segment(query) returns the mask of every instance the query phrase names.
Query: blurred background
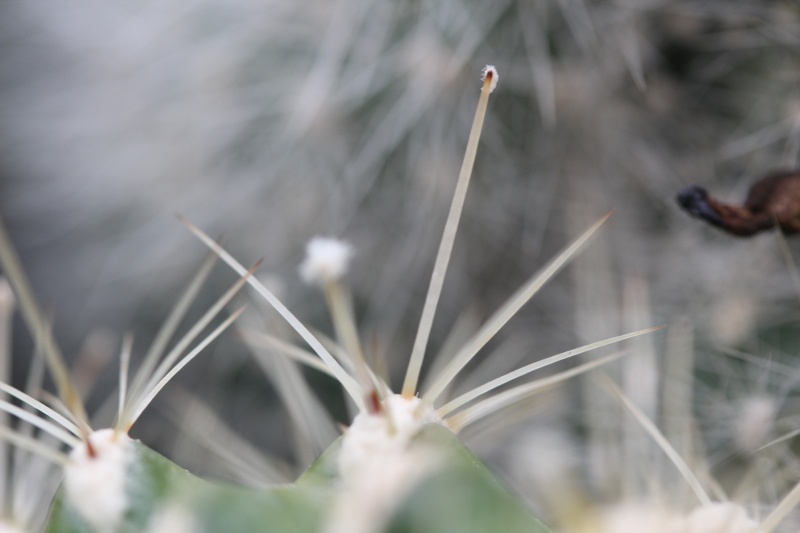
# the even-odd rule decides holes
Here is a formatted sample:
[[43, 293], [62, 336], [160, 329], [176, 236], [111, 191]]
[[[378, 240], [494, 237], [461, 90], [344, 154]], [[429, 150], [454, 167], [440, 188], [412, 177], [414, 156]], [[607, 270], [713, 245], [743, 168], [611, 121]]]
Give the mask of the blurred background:
[[[798, 243], [770, 232], [747, 240], [729, 237], [681, 214], [673, 199], [682, 186], [701, 184], [722, 200], [742, 201], [751, 182], [773, 168], [796, 166], [800, 142], [800, 11], [796, 1], [630, 0], [461, 0], [373, 2], [362, 0], [192, 0], [180, 2], [81, 2], [6, 0], [0, 4], [0, 211], [64, 352], [90, 381], [99, 376], [89, 404], [95, 413], [115, 387], [116, 357], [123, 332], [135, 333], [134, 360], [141, 356], [206, 252], [173, 215], [180, 212], [221, 242], [245, 265], [265, 257], [260, 273], [304, 322], [331, 334], [322, 296], [296, 275], [307, 240], [318, 234], [345, 238], [356, 250], [349, 279], [364, 344], [385, 357], [396, 389], [400, 385], [476, 104], [483, 65], [496, 64], [501, 78], [489, 107], [473, 178], [428, 353], [441, 349], [454, 325], [480, 323], [530, 275], [599, 217], [613, 208], [614, 215], [578, 261], [541, 291], [486, 350], [482, 369], [490, 376], [559, 351], [649, 325], [668, 324], [670, 328], [635, 344], [637, 362], [611, 371], [640, 406], [700, 458], [712, 475], [738, 486], [757, 459], [749, 452], [797, 427], [798, 280]], [[533, 405], [529, 423], [499, 423], [467, 436], [472, 446], [507, 475], [533, 450], [576, 475], [592, 498], [613, 499], [650, 476], [638, 467], [660, 452], [642, 444], [642, 463], [620, 475], [626, 430], [647, 442], [637, 427], [627, 428], [612, 399], [578, 380]], [[243, 344], [229, 335], [191, 365], [173, 388], [193, 389], [219, 418], [255, 445], [302, 469], [311, 457], [299, 457], [280, 396]], [[171, 412], [179, 400], [165, 393], [133, 433], [199, 474], [232, 477], [209, 461]], [[800, 473], [789, 439], [764, 466], [771, 490], [752, 482], [746, 503], [770, 507]], [[236, 278], [226, 268], [217, 267], [202, 294], [196, 317]], [[24, 382], [33, 343], [18, 320], [14, 381]], [[336, 384], [309, 374], [338, 419], [347, 420]], [[530, 486], [540, 482], [532, 475], [511, 481], [546, 515], [547, 503]], [[746, 432], [755, 424], [735, 418], [751, 407], [766, 427], [754, 437]], [[271, 323], [275, 318], [254, 312], [252, 320]]]

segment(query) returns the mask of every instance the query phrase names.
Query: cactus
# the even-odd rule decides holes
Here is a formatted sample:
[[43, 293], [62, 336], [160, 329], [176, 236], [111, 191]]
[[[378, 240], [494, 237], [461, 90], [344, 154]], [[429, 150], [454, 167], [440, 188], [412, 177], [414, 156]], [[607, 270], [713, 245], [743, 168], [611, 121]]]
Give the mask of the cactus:
[[[102, 531], [187, 531], [206, 532], [229, 531], [239, 532], [260, 531], [308, 532], [331, 531], [331, 524], [325, 522], [342, 490], [336, 464], [341, 445], [338, 441], [292, 485], [258, 490], [216, 484], [197, 478], [142, 444], [122, 437], [119, 443], [125, 447], [128, 458], [125, 493], [127, 504], [123, 519], [118, 526], [100, 525], [93, 526], [62, 491], [52, 505], [47, 533], [96, 533]], [[409, 449], [409, 453], [431, 452], [440, 454], [443, 460], [437, 463], [435, 471], [419, 481], [412, 489], [395, 496], [385, 531], [400, 532], [466, 531], [471, 532], [490, 531], [500, 523], [505, 531], [545, 532], [549, 530], [533, 518], [525, 508], [500, 485], [482, 464], [446, 429], [430, 425], [418, 433]], [[368, 515], [369, 509], [353, 509]], [[378, 477], [376, 484], [386, 480]]]
[[[342, 281], [350, 254], [348, 245], [332, 240], [311, 242], [303, 276], [321, 286], [331, 310], [342, 354], [335, 357], [253, 274], [259, 263], [248, 270], [196, 226], [183, 219], [191, 231], [241, 277], [216, 301], [163, 358], [156, 342], [127, 389], [131, 341], [124, 342], [120, 358], [119, 397], [116, 423], [109, 429], [93, 430], [80, 397], [70, 379], [64, 363], [4, 231], [0, 231], [0, 258], [18, 297], [24, 317], [39, 340], [69, 420], [13, 387], [3, 389], [54, 421], [21, 415], [70, 448], [69, 454], [48, 447], [55, 462], [63, 464], [64, 480], [51, 508], [46, 529], [47, 533], [95, 533], [141, 531], [301, 531], [344, 532], [508, 531], [549, 532], [518, 499], [505, 489], [456, 436], [461, 429], [508, 405], [512, 405], [549, 386], [618, 358], [619, 354], [599, 358], [554, 375], [489, 395], [495, 388], [555, 362], [654, 330], [648, 329], [600, 341], [546, 358], [497, 378], [442, 405], [437, 402], [451, 381], [506, 322], [583, 247], [607, 217], [600, 220], [509, 298], [449, 361], [427, 390], [418, 395], [417, 385], [430, 329], [441, 292], [477, 148], [486, 107], [499, 77], [494, 67], [487, 67], [474, 121], [402, 391], [393, 394], [385, 380], [366, 364]], [[337, 378], [359, 410], [347, 431], [293, 484], [256, 490], [214, 483], [199, 479], [127, 435], [132, 425], [168, 381], [238, 318], [244, 309], [237, 309], [197, 343], [198, 336], [247, 283], [283, 316], [319, 357], [315, 365]], [[210, 259], [187, 290], [185, 302], [179, 302], [167, 324], [174, 324], [198, 290], [211, 265]], [[38, 444], [3, 431], [20, 445], [37, 452]], [[165, 335], [174, 331], [174, 325], [164, 327]]]

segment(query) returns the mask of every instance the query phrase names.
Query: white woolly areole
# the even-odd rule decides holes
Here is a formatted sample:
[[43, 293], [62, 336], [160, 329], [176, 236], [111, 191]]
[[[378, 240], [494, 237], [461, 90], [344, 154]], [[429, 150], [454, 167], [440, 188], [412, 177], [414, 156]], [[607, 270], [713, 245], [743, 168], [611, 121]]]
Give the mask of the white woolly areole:
[[90, 457], [86, 444], [81, 444], [70, 453], [69, 463], [65, 468], [64, 484], [67, 500], [96, 531], [116, 531], [127, 507], [126, 486], [127, 467], [132, 453], [132, 440], [125, 434], [109, 429], [93, 432], [89, 437], [95, 455]]
[[347, 272], [350, 260], [353, 254], [352, 246], [348, 243], [337, 239], [317, 236], [311, 239], [306, 245], [306, 257], [299, 269], [300, 275], [305, 282], [313, 284], [322, 284], [339, 279]]
[[342, 486], [324, 528], [324, 533], [370, 533], [381, 530], [398, 506], [421, 480], [430, 475], [442, 462], [433, 450], [422, 448], [409, 449], [410, 441], [425, 425], [442, 422], [429, 405], [423, 404], [419, 398], [405, 398], [399, 395], [391, 395], [384, 400], [382, 413], [359, 413], [343, 437], [342, 446], [338, 460]]
[[332, 509], [326, 519], [323, 533], [373, 533], [384, 530], [386, 525], [399, 506], [422, 480], [431, 475], [442, 462], [430, 449], [413, 449], [397, 455], [383, 456], [386, 461], [380, 464], [371, 461], [369, 469], [360, 470], [357, 478], [350, 478], [338, 493]]
[[490, 93], [492, 93], [496, 87], [499, 79], [498, 73], [496, 69], [493, 65], [486, 65], [482, 72], [482, 81], [484, 81], [489, 73], [491, 73], [491, 80], [489, 90]]
[[338, 459], [340, 475], [345, 482], [349, 479], [357, 477], [362, 470], [370, 471], [375, 464], [379, 467], [387, 461], [402, 455], [406, 452], [410, 441], [424, 425], [443, 422], [429, 405], [424, 405], [418, 397], [406, 398], [399, 395], [390, 395], [383, 402], [383, 412], [374, 414], [363, 412], [357, 415], [343, 437], [341, 451]]
[[728, 502], [715, 503], [697, 508], [688, 515], [676, 533], [757, 533], [759, 529], [759, 524], [752, 520], [741, 506]]

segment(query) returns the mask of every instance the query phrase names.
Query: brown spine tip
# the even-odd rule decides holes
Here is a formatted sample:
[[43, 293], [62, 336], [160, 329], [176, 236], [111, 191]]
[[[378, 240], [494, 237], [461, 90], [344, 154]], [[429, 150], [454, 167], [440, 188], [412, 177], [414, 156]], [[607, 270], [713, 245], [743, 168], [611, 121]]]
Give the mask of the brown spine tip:
[[90, 438], [87, 437], [85, 441], [88, 456], [93, 459], [97, 457], [97, 453], [91, 442]]
[[377, 391], [373, 388], [367, 396], [367, 407], [370, 414], [376, 414], [381, 413], [383, 409], [381, 401]]
[[497, 73], [497, 69], [492, 65], [486, 65], [482, 72], [484, 85], [484, 89], [488, 89], [489, 93], [493, 92], [497, 84], [499, 78]]

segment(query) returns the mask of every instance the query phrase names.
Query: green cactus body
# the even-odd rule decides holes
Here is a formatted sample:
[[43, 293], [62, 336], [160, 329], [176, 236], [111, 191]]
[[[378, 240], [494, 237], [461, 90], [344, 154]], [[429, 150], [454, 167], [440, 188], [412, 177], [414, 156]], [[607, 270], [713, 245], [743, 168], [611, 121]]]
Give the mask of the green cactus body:
[[[116, 532], [158, 531], [160, 522], [166, 515], [180, 516], [185, 530], [200, 533], [274, 531], [293, 533], [326, 531], [326, 517], [343, 491], [337, 465], [341, 447], [340, 438], [293, 484], [261, 490], [246, 489], [207, 481], [196, 477], [136, 440], [131, 442], [125, 486], [128, 507]], [[429, 475], [421, 477], [406, 495], [394, 502], [391, 514], [385, 517], [381, 530], [388, 533], [457, 531], [463, 533], [501, 530], [510, 532], [545, 533], [549, 531], [497, 482], [485, 466], [448, 429], [432, 424], [423, 428], [412, 440], [408, 451], [427, 450], [440, 458]], [[70, 503], [62, 488], [52, 505], [46, 533], [106, 533], [91, 526]]]

